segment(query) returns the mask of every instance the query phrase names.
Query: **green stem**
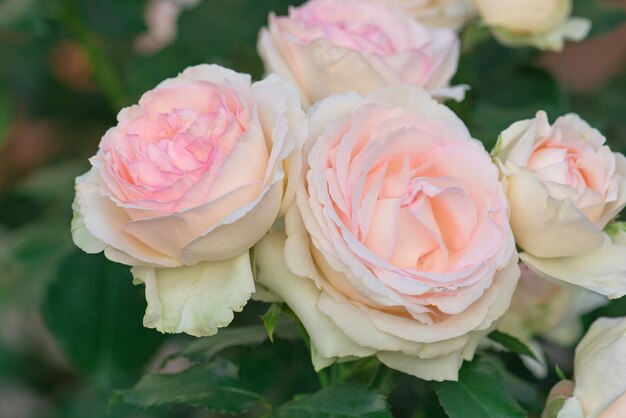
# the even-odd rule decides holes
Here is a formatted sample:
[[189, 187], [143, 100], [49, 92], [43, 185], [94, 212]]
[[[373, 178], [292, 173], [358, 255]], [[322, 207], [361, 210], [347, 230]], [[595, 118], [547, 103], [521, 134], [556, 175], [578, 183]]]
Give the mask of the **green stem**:
[[87, 56], [93, 68], [95, 78], [107, 99], [114, 112], [118, 111], [127, 104], [127, 102], [120, 82], [115, 72], [102, 51], [94, 35], [83, 22], [80, 17], [79, 4], [77, 0], [63, 0], [62, 20], [79, 43]]
[[396, 370], [391, 369], [381, 363], [377, 371], [372, 380], [370, 386], [385, 396], [389, 396], [393, 392], [398, 382], [400, 377], [400, 373]]

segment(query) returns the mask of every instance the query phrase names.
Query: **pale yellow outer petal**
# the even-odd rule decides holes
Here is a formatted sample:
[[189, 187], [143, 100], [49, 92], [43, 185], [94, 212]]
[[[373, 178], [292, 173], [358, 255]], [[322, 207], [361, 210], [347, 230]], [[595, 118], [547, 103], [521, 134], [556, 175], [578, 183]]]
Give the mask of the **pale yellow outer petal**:
[[155, 268], [139, 266], [133, 267], [131, 271], [133, 275], [135, 284], [145, 283], [146, 289], [146, 297], [148, 304], [144, 318], [144, 326], [166, 333], [178, 333], [182, 332], [198, 337], [214, 335], [220, 327], [226, 327], [232, 320], [235, 312], [241, 311], [255, 289], [248, 251], [236, 257], [222, 261], [204, 262], [191, 266], [172, 268]]

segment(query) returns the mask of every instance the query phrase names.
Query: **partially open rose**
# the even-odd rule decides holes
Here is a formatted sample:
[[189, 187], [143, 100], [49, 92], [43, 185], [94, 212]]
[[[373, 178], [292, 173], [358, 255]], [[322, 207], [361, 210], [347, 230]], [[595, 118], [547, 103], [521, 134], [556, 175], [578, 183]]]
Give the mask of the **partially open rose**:
[[295, 311], [311, 336], [316, 366], [320, 368], [340, 359], [375, 355], [388, 366], [422, 378], [435, 380], [456, 379], [463, 359], [471, 359], [480, 340], [507, 309], [519, 277], [518, 259], [508, 219], [508, 205], [495, 166], [480, 143], [472, 139], [465, 126], [449, 109], [435, 101], [422, 89], [403, 86], [383, 90], [366, 97], [354, 94], [335, 96], [320, 102], [310, 113], [310, 135], [306, 144], [304, 174], [297, 189], [297, 203], [288, 212], [285, 220], [287, 240], [282, 233], [273, 232], [256, 247], [260, 283], [280, 296]]
[[614, 241], [604, 230], [609, 222], [619, 214], [626, 205], [626, 158], [621, 154], [612, 152], [605, 144], [605, 138], [576, 115], [561, 117], [551, 126], [544, 111], [539, 112], [535, 119], [518, 122], [503, 132], [494, 154], [499, 161], [508, 183], [508, 195], [511, 206], [511, 223], [517, 244], [525, 251], [520, 257], [529, 267], [543, 276], [580, 286], [613, 298], [618, 298], [626, 294], [626, 246]]
[[268, 230], [278, 215], [282, 205], [287, 205], [294, 195], [293, 185], [286, 184], [285, 170], [299, 170], [299, 158], [288, 166], [286, 158], [298, 151], [305, 134], [306, 124], [295, 89], [275, 76], [251, 85], [250, 77], [218, 66], [202, 65], [188, 68], [176, 78], [167, 80], [143, 96], [138, 104], [122, 110], [118, 116], [118, 125], [108, 131], [102, 139], [98, 153], [91, 159], [92, 169], [77, 179], [72, 230], [75, 243], [88, 253], [104, 252], [109, 259], [132, 266], [136, 281], [145, 283], [148, 303], [144, 324], [166, 332], [185, 332], [195, 335], [208, 335], [231, 322], [233, 310], [241, 310], [254, 288], [248, 251]]
[[370, 1], [356, 0], [311, 0], [301, 6], [290, 8], [288, 16], [277, 17], [270, 14], [268, 28], [262, 29], [259, 37], [258, 50], [268, 72], [275, 73], [297, 85], [304, 105], [308, 106], [330, 95], [354, 91], [365, 95], [390, 85], [411, 84], [430, 90], [446, 89], [457, 68], [459, 57], [459, 39], [451, 29], [428, 29], [399, 9]]
[[491, 28], [496, 38], [505, 44], [512, 46], [533, 46], [541, 49], [554, 50], [561, 50], [566, 40], [580, 41], [586, 37], [591, 27], [591, 22], [586, 19], [570, 16], [572, 11], [572, 0], [474, 0], [478, 12], [484, 23]]

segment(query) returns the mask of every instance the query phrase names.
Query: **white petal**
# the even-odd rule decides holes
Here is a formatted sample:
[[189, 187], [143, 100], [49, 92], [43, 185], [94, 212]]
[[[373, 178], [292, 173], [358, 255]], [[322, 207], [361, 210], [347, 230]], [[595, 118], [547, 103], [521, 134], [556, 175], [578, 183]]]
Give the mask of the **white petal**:
[[227, 260], [201, 263], [195, 265], [175, 268], [154, 268], [138, 266], [131, 269], [135, 284], [146, 283], [146, 297], [148, 304], [144, 318], [144, 326], [168, 333], [186, 333], [197, 337], [214, 335], [220, 327], [225, 327], [233, 320], [233, 312], [241, 311], [255, 289], [249, 254], [246, 252], [238, 256]]
[[558, 413], [557, 418], [586, 418], [583, 411], [582, 406], [579, 401], [575, 398], [568, 398], [565, 402], [562, 408]]
[[378, 359], [383, 363], [389, 367], [417, 377], [425, 380], [434, 381], [442, 381], [447, 380], [454, 381], [458, 381], [458, 373], [463, 361], [462, 354], [458, 351], [450, 354], [429, 359], [423, 359], [398, 352], [381, 352], [377, 354]]
[[351, 356], [365, 357], [373, 354], [374, 350], [362, 347], [350, 339], [339, 329], [331, 318], [323, 314], [317, 307], [317, 302], [320, 295], [320, 291], [311, 279], [295, 276], [285, 265], [284, 247], [286, 238], [283, 232], [272, 231], [255, 246], [255, 256], [258, 268], [257, 281], [281, 297], [297, 315], [309, 334], [311, 341], [320, 357], [328, 359]]
[[583, 254], [602, 246], [603, 234], [570, 200], [559, 201], [550, 197], [548, 191], [538, 178], [536, 174], [528, 169], [521, 168], [508, 177], [508, 195], [511, 206], [511, 224], [517, 244], [527, 252], [537, 257], [562, 257]]
[[91, 234], [84, 224], [83, 216], [80, 212], [77, 198], [75, 198], [72, 204], [73, 216], [71, 223], [71, 232], [74, 244], [77, 246], [88, 254], [95, 254], [103, 251], [106, 247], [105, 243]]
[[534, 271], [543, 277], [585, 288], [609, 297], [615, 299], [626, 295], [626, 246], [613, 243], [609, 237], [605, 235], [604, 245], [597, 249], [578, 256], [554, 258], [543, 258], [535, 257], [527, 253], [520, 254], [520, 258]]

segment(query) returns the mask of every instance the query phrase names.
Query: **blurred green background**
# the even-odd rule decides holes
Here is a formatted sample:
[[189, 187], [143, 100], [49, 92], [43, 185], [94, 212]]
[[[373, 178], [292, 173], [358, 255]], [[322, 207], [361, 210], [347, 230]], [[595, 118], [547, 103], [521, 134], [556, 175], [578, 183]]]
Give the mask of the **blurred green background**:
[[[145, 305], [143, 288], [132, 286], [128, 268], [110, 263], [101, 256], [88, 256], [73, 248], [69, 228], [74, 177], [88, 169], [88, 158], [96, 152], [100, 136], [114, 123], [118, 109], [136, 102], [142, 93], [192, 64], [217, 63], [260, 78], [263, 68], [255, 50], [256, 36], [271, 10], [284, 15], [291, 0], [204, 0], [180, 13], [175, 40], [161, 47], [146, 39], [145, 0], [0, 0], [0, 418], [197, 417], [216, 416], [203, 410], [184, 406], [139, 410], [121, 403], [109, 404], [113, 390], [132, 386], [145, 370], [157, 370], [163, 359], [191, 341], [186, 336], [164, 336], [141, 326]], [[500, 131], [516, 120], [531, 117], [539, 109], [547, 110], [552, 119], [567, 112], [577, 112], [605, 133], [612, 148], [626, 152], [626, 27], [616, 25], [625, 17], [617, 8], [607, 11], [588, 7], [594, 0], [577, 1], [577, 10], [594, 18], [593, 40], [580, 45], [572, 45], [560, 54], [543, 54], [530, 49], [508, 49], [487, 38], [477, 44], [467, 44], [455, 82], [472, 86], [466, 102], [451, 105], [467, 123], [472, 133], [490, 148]], [[230, 352], [250, 385], [260, 387], [272, 399], [283, 402], [298, 392], [317, 390], [317, 381], [303, 343], [278, 340], [273, 346], [266, 343], [252, 353], [243, 349]], [[443, 414], [425, 384], [405, 377], [391, 400], [396, 416], [420, 417], [424, 406], [430, 408], [429, 418]], [[265, 308], [253, 303], [235, 319], [237, 324], [256, 324]], [[543, 398], [533, 388], [526, 390], [528, 409], [539, 411]], [[601, 311], [607, 314], [625, 314], [623, 307], [615, 304]], [[177, 0], [191, 6], [191, 0]], [[513, 378], [508, 384], [522, 384]], [[562, 367], [571, 373], [571, 364]]]

